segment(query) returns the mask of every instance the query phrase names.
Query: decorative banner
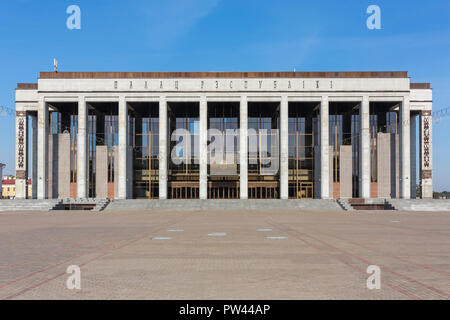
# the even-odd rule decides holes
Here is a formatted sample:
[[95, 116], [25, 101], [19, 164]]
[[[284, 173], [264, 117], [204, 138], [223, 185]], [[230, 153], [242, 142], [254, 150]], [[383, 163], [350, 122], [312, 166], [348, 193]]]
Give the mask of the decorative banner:
[[423, 159], [425, 168], [429, 168], [430, 166], [430, 117], [426, 116], [424, 118], [423, 140], [424, 146], [424, 155]]
[[25, 133], [26, 135], [25, 128], [25, 121], [26, 113], [24, 112], [17, 112], [15, 117], [18, 117], [17, 126], [18, 124], [17, 137], [17, 149], [18, 147], [17, 164], [19, 169], [24, 169], [25, 167]]

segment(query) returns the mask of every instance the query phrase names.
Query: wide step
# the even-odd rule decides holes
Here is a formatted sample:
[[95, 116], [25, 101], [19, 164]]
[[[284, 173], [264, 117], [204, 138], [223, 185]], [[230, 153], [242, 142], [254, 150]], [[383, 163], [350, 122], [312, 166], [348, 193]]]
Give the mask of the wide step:
[[395, 208], [391, 205], [384, 199], [348, 199], [348, 202], [350, 205], [354, 210], [363, 211], [376, 211], [391, 210], [395, 210]]
[[136, 210], [162, 210], [185, 211], [202, 211], [213, 210], [217, 211], [222, 210], [250, 210], [261, 211], [268, 210], [272, 211], [283, 210], [322, 211], [342, 211], [342, 209], [335, 200], [247, 200], [171, 200], [113, 200], [106, 208], [106, 210], [123, 210], [127, 211]]

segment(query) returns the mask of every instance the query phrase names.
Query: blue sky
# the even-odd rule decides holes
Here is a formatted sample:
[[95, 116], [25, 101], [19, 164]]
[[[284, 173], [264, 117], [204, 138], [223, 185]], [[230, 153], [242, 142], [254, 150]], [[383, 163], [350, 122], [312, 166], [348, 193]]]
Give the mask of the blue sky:
[[[170, 0], [159, 1], [143, 0], [114, 1], [110, 0], [56, 1], [11, 0], [3, 2], [0, 11], [0, 105], [14, 108], [14, 90], [17, 82], [35, 82], [40, 71], [52, 71], [53, 57], [59, 58], [59, 71], [292, 71], [294, 67], [299, 71], [359, 71], [396, 70], [409, 71], [413, 82], [431, 82], [434, 90], [434, 110], [450, 107], [450, 0], [418, 1], [414, 0], [374, 1], [353, 0], [339, 1], [334, 0], [306, 1]], [[450, 159], [449, 128], [450, 118], [434, 124], [434, 184], [437, 191], [450, 190], [450, 167], [445, 164]], [[0, 129], [3, 137], [0, 141], [0, 161], [7, 164], [6, 173], [13, 173], [14, 161], [14, 116], [0, 117]], [[373, 4], [380, 6], [382, 15], [382, 30], [368, 30], [366, 26], [366, 8]], [[73, 3], [81, 8], [81, 30], [68, 30], [66, 8]]]

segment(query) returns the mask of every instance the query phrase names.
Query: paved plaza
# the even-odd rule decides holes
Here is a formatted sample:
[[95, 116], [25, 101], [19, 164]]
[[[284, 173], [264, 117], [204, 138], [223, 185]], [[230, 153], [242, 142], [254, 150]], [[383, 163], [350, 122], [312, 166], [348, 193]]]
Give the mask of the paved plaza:
[[[450, 299], [450, 213], [382, 212], [234, 211], [151, 211], [143, 212], [105, 211], [97, 213], [85, 211], [70, 211], [0, 213], [0, 299]], [[381, 267], [381, 290], [370, 290], [366, 288], [367, 268], [370, 264]], [[81, 290], [68, 290], [65, 284], [70, 275], [65, 272], [69, 265], [79, 265], [81, 272]]]

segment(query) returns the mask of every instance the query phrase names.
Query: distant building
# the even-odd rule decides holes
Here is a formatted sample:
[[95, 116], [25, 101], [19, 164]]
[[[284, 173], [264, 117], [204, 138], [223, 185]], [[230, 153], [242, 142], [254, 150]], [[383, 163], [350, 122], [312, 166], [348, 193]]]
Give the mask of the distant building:
[[[3, 176], [3, 169], [6, 165], [2, 163], [0, 163], [0, 176]], [[0, 181], [0, 193], [2, 190], [2, 184]], [[0, 199], [2, 196], [2, 194], [0, 194]]]
[[[14, 199], [16, 196], [16, 190], [15, 179], [3, 179], [1, 183], [2, 197], [4, 199]], [[31, 195], [32, 193], [32, 180], [28, 178], [28, 194]]]

